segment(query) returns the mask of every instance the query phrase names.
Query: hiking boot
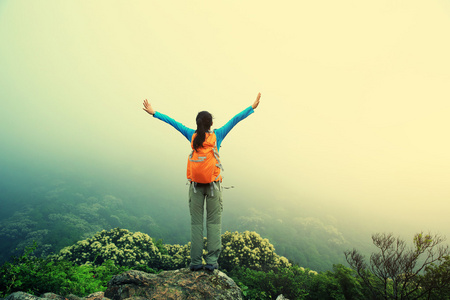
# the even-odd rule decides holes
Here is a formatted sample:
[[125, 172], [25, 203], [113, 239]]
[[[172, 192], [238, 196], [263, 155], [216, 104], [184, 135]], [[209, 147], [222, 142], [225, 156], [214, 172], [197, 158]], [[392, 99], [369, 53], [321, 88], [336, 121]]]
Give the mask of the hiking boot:
[[208, 271], [213, 271], [219, 267], [218, 264], [213, 264], [215, 265], [210, 264], [206, 264], [208, 265], [205, 265], [204, 269]]
[[203, 265], [192, 265], [194, 266], [190, 266], [190, 270], [193, 271], [198, 271], [203, 269]]

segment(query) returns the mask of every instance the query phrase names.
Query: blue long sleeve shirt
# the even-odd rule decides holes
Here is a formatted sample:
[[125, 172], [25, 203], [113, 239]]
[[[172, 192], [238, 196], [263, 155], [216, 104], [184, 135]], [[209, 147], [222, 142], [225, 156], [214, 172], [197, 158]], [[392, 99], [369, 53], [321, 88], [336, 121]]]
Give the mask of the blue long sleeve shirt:
[[[219, 151], [220, 149], [221, 143], [227, 135], [233, 128], [236, 124], [248, 117], [248, 116], [254, 112], [252, 106], [250, 106], [245, 109], [236, 115], [223, 126], [219, 129], [215, 129], [214, 131], [216, 135], [217, 147]], [[192, 137], [195, 132], [195, 130], [187, 127], [179, 122], [178, 122], [166, 115], [155, 111], [154, 117], [158, 119], [163, 121], [172, 126], [177, 130], [191, 143]]]

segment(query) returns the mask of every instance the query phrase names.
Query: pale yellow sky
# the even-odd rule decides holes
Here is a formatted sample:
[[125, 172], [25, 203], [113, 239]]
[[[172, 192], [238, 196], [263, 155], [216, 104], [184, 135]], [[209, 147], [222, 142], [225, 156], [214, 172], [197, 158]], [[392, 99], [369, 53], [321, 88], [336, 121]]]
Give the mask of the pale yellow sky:
[[[185, 161], [190, 147], [183, 138], [166, 125], [145, 115], [141, 109], [142, 100], [147, 97], [156, 109], [193, 128], [197, 111], [210, 110], [215, 117], [215, 124], [220, 127], [233, 115], [252, 103], [257, 93], [262, 92], [261, 105], [254, 114], [233, 130], [224, 142], [221, 152], [225, 166], [227, 183], [257, 197], [264, 195], [274, 201], [307, 201], [311, 199], [357, 214], [375, 216], [379, 223], [402, 216], [402, 223], [415, 224], [424, 230], [450, 226], [447, 215], [450, 208], [450, 140], [447, 135], [450, 125], [450, 41], [450, 5], [445, 1], [323, 1], [229, 1], [225, 2], [173, 1], [0, 1], [0, 99], [2, 104], [0, 136], [8, 153], [33, 159], [57, 160], [65, 165], [95, 162], [102, 166], [122, 168], [140, 177], [156, 170], [164, 174], [164, 180], [173, 176], [177, 182], [184, 183]], [[185, 197], [181, 192], [173, 197]]]

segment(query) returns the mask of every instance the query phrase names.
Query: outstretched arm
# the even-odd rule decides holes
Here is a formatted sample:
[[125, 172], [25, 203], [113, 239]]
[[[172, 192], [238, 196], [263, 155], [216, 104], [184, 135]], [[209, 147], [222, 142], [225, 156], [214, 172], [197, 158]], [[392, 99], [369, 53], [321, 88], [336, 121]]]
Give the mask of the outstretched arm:
[[253, 113], [255, 108], [259, 105], [261, 94], [262, 93], [258, 93], [257, 97], [254, 103], [241, 112], [236, 115], [223, 126], [220, 128], [215, 130], [215, 131], [217, 138], [217, 145], [219, 149], [221, 144], [221, 143], [226, 136], [236, 124], [248, 117], [249, 115]]
[[191, 141], [192, 135], [194, 134], [195, 130], [187, 127], [173, 119], [169, 117], [168, 116], [154, 110], [151, 105], [146, 98], [143, 103], [144, 107], [143, 110], [154, 117], [172, 126], [184, 136], [190, 143]]

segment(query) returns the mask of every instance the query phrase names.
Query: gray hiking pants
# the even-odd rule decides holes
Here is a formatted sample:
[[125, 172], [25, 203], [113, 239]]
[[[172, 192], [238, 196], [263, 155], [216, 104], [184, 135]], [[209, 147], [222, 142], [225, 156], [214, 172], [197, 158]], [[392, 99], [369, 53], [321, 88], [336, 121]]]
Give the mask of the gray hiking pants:
[[222, 189], [220, 183], [216, 183], [215, 185], [203, 185], [197, 184], [194, 188], [194, 183], [191, 183], [189, 189], [189, 205], [191, 217], [191, 250], [190, 254], [191, 258], [191, 266], [202, 265], [203, 243], [204, 206], [206, 202], [206, 209], [207, 215], [206, 219], [207, 239], [207, 250], [208, 252], [205, 258], [206, 264], [216, 265], [221, 251], [221, 217], [223, 208], [222, 205]]

